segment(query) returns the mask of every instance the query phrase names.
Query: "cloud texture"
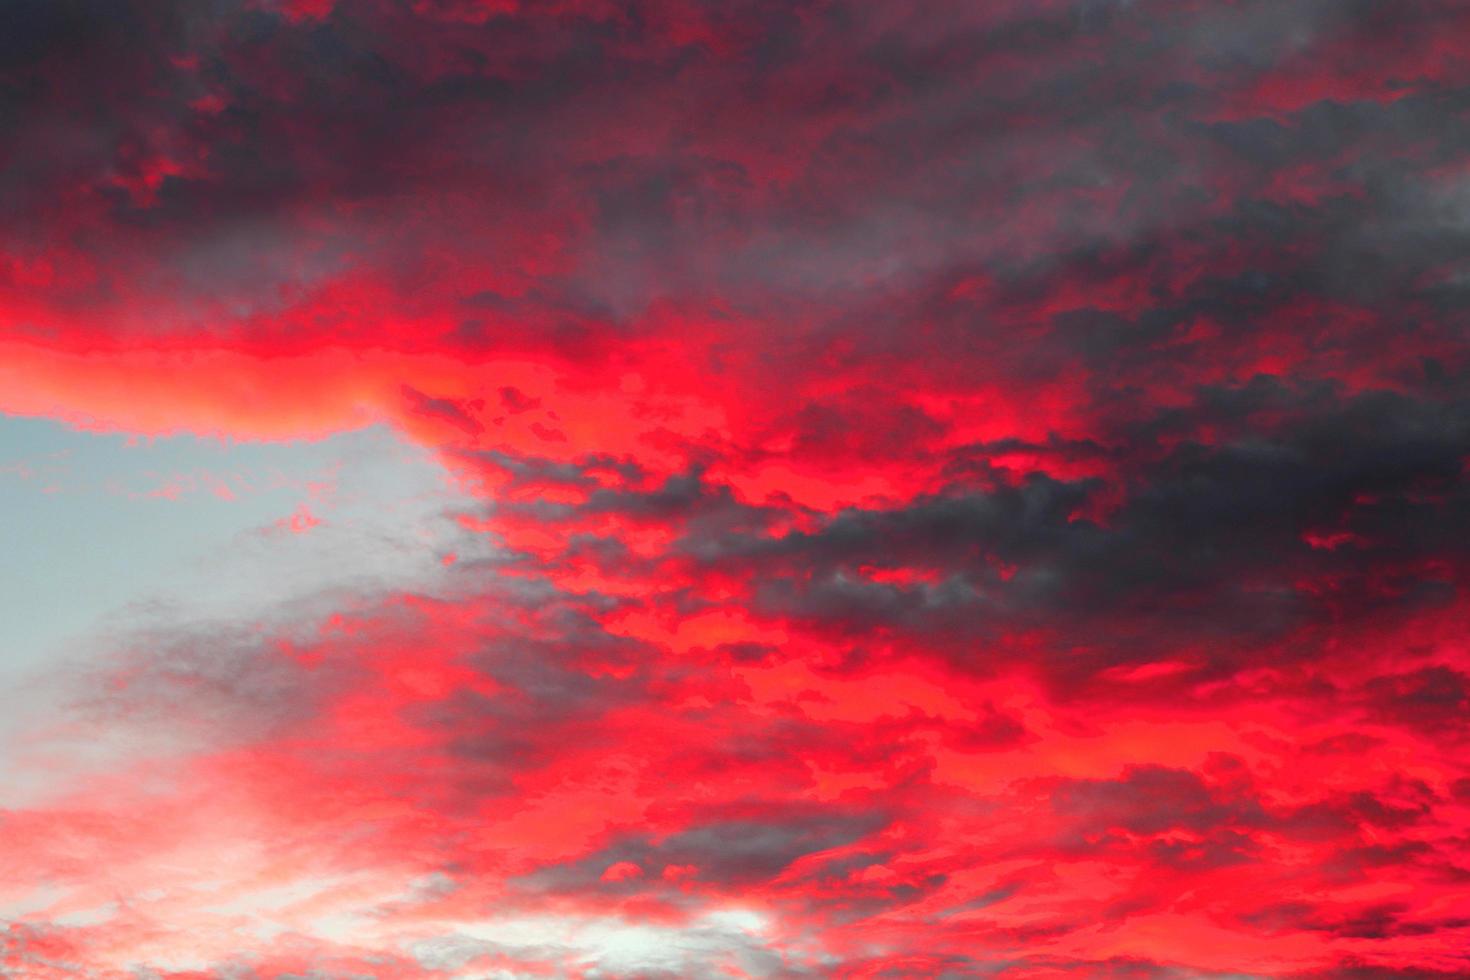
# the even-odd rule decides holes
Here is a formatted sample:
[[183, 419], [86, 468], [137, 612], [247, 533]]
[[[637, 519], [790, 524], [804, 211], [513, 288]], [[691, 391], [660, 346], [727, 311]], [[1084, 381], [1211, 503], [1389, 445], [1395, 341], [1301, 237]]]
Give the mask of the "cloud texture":
[[54, 671], [59, 709], [27, 730], [6, 764], [43, 788], [0, 803], [0, 977], [206, 980], [540, 977], [1442, 978], [1470, 976], [1470, 670], [1465, 587], [1470, 548], [1470, 8], [1452, 0], [1076, 0], [892, 3], [846, 0], [14, 0], [0, 14], [0, 410], [105, 430], [293, 441], [383, 422], [432, 451], [459, 486], [458, 547], [432, 581], [301, 596], [265, 616], [120, 629], [87, 665]]

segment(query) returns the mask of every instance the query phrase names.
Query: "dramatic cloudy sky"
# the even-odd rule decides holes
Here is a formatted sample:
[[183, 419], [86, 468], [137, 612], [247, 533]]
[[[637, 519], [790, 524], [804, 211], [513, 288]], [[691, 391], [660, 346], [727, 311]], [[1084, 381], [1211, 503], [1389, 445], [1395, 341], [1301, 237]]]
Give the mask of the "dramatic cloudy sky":
[[6, 0], [0, 21], [0, 976], [20, 980], [991, 977], [1007, 980], [1377, 980], [1470, 977], [1470, 3], [1428, 0]]

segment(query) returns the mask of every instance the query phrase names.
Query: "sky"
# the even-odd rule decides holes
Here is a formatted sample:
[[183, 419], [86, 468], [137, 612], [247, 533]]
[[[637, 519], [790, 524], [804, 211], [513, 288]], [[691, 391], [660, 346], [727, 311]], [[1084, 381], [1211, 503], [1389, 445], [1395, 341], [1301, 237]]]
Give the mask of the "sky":
[[1009, 980], [1436, 980], [1470, 976], [1470, 60], [1470, 5], [1446, 0], [13, 0], [0, 6], [0, 977], [17, 980], [501, 980], [505, 978], [994, 978]]

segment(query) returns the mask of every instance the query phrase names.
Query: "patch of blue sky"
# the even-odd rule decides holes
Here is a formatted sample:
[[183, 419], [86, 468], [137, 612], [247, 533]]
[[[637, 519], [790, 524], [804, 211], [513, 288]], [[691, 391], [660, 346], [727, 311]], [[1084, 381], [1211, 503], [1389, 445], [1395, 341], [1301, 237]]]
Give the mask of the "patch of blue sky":
[[431, 453], [379, 425], [313, 441], [235, 442], [184, 435], [152, 438], [77, 430], [53, 421], [0, 415], [0, 678], [18, 676], [107, 646], [109, 636], [167, 623], [270, 617], [272, 607], [331, 591], [433, 590], [446, 581], [445, 556], [478, 557], [489, 548], [482, 536], [467, 535], [451, 517], [467, 503]]

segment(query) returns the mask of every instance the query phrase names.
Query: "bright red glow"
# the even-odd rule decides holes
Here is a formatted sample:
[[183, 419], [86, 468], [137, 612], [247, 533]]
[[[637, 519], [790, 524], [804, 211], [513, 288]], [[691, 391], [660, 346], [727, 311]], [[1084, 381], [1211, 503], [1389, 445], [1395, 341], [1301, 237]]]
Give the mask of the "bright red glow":
[[[10, 133], [0, 157], [0, 411], [100, 431], [294, 443], [381, 424], [430, 451], [458, 492], [453, 544], [395, 578], [378, 571], [224, 625], [121, 626], [84, 660], [47, 666], [56, 711], [18, 727], [0, 805], [0, 974], [24, 978], [537, 977], [1445, 978], [1470, 976], [1470, 599], [1470, 293], [1468, 8], [1452, 2], [1057, 0], [1048, 3], [521, 0], [17, 3], [0, 49], [0, 92]], [[272, 526], [302, 547], [334, 530], [314, 500]]]

